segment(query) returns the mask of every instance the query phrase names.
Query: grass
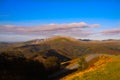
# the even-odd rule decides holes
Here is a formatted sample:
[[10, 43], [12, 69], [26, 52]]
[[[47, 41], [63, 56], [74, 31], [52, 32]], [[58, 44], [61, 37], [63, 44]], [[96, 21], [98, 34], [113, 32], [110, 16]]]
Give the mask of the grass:
[[99, 56], [101, 57], [96, 57], [99, 59], [94, 58], [96, 59], [93, 61], [98, 60], [92, 64], [94, 65], [90, 65], [90, 67], [84, 71], [80, 72], [82, 71], [79, 71], [71, 75], [69, 75], [62, 79], [63, 80], [120, 80], [120, 74], [119, 76], [120, 72], [120, 59], [118, 57], [114, 57], [108, 56], [109, 57], [103, 56]]

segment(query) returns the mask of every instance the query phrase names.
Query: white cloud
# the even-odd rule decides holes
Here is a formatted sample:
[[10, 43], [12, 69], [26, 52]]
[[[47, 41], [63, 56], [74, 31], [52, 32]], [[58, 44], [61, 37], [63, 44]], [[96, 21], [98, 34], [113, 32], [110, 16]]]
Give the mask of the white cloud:
[[115, 29], [105, 30], [104, 30], [100, 32], [104, 35], [120, 35], [120, 28], [113, 28]]
[[54, 24], [54, 23], [38, 26], [31, 26], [27, 27], [23, 26], [7, 25], [1, 25], [0, 28], [0, 34], [6, 34], [21, 35], [27, 35], [29, 36], [34, 35], [48, 37], [56, 35], [62, 35], [76, 37], [86, 37], [91, 35], [95, 35], [94, 34], [93, 30], [90, 29], [96, 28], [100, 25], [98, 24], [94, 24], [90, 25], [84, 22], [78, 22], [80, 23], [75, 23], [59, 24]]

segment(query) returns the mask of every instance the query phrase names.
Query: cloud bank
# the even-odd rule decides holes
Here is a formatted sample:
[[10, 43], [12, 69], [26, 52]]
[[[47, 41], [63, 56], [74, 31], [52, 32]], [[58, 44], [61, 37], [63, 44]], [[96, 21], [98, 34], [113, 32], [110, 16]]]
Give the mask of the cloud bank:
[[100, 32], [104, 35], [120, 35], [120, 28], [113, 28], [115, 29], [105, 30], [104, 30]]
[[38, 26], [33, 26], [35, 27], [31, 26], [33, 27], [18, 26], [20, 27], [13, 25], [1, 25], [0, 28], [0, 33], [7, 33], [22, 34], [27, 35], [31, 34], [42, 35], [46, 36], [57, 35], [77, 35], [82, 36], [86, 35], [86, 36], [92, 33], [91, 31], [86, 31], [81, 29], [86, 28], [92, 28], [100, 26], [98, 25], [100, 24], [96, 24], [88, 25], [88, 24], [84, 22], [79, 22], [81, 23], [76, 23], [62, 24], [50, 24]]
[[[59, 24], [53, 24], [55, 23], [49, 24], [38, 26], [23, 26], [7, 25], [0, 25], [0, 35], [14, 35], [12, 36], [16, 35], [25, 36], [23, 37], [28, 36], [29, 36], [30, 39], [30, 35], [32, 39], [33, 36], [38, 37], [36, 36], [41, 37], [49, 37], [59, 35], [69, 36], [74, 37], [85, 38], [89, 37], [90, 38], [92, 36], [96, 37], [95, 38], [103, 36], [108, 36], [106, 35], [113, 36], [115, 35], [119, 36], [120, 34], [120, 28], [116, 29], [106, 30], [100, 31], [96, 31], [93, 29], [101, 27], [100, 26], [100, 24], [88, 24], [84, 22], [78, 22], [80, 23], [75, 23]], [[101, 36], [96, 36], [99, 35]]]

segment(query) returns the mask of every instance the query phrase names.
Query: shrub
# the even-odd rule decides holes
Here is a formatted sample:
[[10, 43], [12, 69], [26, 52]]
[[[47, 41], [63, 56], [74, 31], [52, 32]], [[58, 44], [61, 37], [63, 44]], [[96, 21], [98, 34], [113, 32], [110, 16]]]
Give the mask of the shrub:
[[79, 61], [78, 62], [79, 66], [78, 70], [83, 70], [87, 68], [88, 66], [88, 64], [84, 57], [80, 57]]
[[51, 56], [47, 58], [44, 64], [47, 71], [49, 73], [56, 71], [60, 68], [60, 63], [57, 57], [53, 56]]

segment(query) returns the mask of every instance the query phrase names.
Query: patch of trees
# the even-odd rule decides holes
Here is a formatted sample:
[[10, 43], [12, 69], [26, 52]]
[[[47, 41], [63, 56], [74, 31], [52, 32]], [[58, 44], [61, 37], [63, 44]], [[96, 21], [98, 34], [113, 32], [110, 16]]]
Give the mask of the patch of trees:
[[[52, 56], [45, 57], [45, 58], [42, 55], [41, 57], [35, 56], [35, 58], [28, 58], [20, 52], [18, 51], [7, 51], [7, 50], [3, 52], [0, 52], [0, 80], [47, 80], [47, 77], [48, 75], [57, 71], [60, 69], [60, 61], [58, 57]], [[44, 58], [44, 59], [45, 60], [41, 61], [42, 59], [40, 58]], [[39, 59], [34, 59], [37, 57]]]
[[49, 57], [45, 60], [44, 65], [48, 74], [52, 73], [60, 69], [60, 63], [58, 58], [54, 56], [51, 56]]
[[42, 63], [40, 63], [40, 62], [29, 59], [26, 59], [26, 58], [22, 56], [14, 55], [6, 53], [1, 53], [0, 56], [0, 80], [47, 80], [47, 77], [45, 69]]

